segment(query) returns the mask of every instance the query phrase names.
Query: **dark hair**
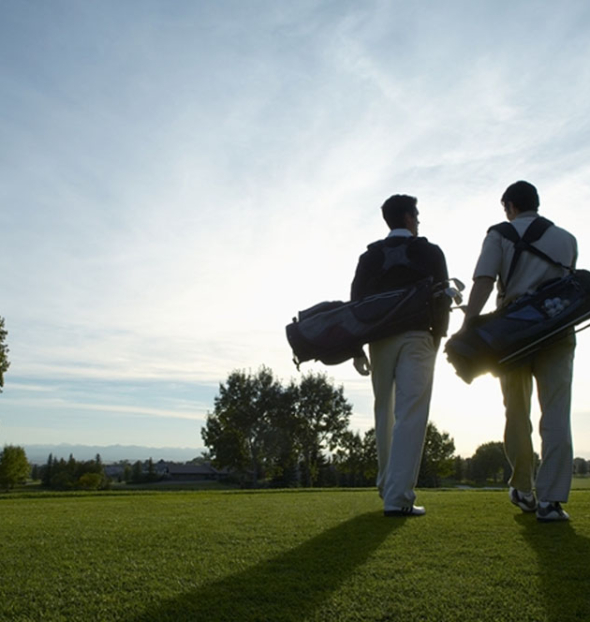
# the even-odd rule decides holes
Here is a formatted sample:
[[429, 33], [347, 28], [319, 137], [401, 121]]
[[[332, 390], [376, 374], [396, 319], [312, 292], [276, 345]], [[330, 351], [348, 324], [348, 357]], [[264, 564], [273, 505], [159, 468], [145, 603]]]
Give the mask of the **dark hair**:
[[518, 211], [537, 211], [540, 204], [538, 193], [536, 187], [525, 181], [518, 181], [509, 186], [504, 193], [501, 199], [502, 204], [506, 206], [510, 201]]
[[383, 217], [390, 229], [401, 228], [405, 227], [405, 215], [409, 214], [414, 217], [417, 213], [417, 198], [406, 195], [394, 195], [385, 201], [381, 208]]

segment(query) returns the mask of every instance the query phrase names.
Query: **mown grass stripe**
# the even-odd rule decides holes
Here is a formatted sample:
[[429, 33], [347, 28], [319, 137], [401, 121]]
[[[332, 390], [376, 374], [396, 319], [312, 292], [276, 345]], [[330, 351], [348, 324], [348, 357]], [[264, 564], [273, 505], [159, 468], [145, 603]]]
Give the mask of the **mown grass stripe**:
[[297, 492], [165, 492], [153, 493], [2, 497], [0, 501], [1, 574], [0, 589], [0, 620], [90, 621], [275, 620], [279, 621], [476, 620], [561, 621], [590, 619], [590, 603], [586, 587], [590, 574], [590, 490], [574, 491], [567, 507], [573, 518], [570, 524], [544, 525], [510, 505], [505, 491], [419, 491], [419, 501], [428, 508], [425, 518], [383, 518], [380, 501], [374, 491], [325, 490]]

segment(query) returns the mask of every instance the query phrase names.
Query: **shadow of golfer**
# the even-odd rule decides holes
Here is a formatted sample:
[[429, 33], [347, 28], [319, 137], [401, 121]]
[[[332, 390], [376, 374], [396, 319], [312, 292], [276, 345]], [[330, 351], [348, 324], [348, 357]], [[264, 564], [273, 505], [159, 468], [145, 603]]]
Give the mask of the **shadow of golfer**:
[[210, 622], [297, 621], [304, 619], [326, 600], [353, 572], [355, 568], [363, 564], [392, 531], [401, 527], [406, 519], [384, 519], [381, 512], [372, 512], [358, 516], [327, 531], [291, 550], [257, 565], [164, 602], [134, 618], [134, 622], [193, 622], [206, 621]]
[[575, 526], [569, 522], [550, 524], [540, 523], [530, 516], [520, 514], [514, 519], [521, 525], [525, 537], [538, 557], [538, 573], [544, 598], [547, 615], [546, 619], [552, 622], [566, 622], [570, 620], [585, 621], [590, 619], [590, 594], [588, 587], [590, 576], [590, 541], [587, 537], [576, 534]]

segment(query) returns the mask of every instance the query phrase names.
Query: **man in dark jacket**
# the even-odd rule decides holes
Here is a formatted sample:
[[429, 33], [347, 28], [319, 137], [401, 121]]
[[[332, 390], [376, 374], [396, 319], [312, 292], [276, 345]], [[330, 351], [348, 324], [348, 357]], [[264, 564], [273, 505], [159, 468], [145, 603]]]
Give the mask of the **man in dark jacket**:
[[[419, 516], [425, 513], [424, 507], [413, 505], [416, 497], [414, 489], [418, 477], [428, 419], [436, 352], [442, 336], [446, 335], [449, 315], [449, 298], [443, 296], [433, 301], [433, 308], [427, 313], [417, 313], [415, 325], [408, 330], [369, 344], [370, 363], [364, 354], [354, 359], [355, 368], [363, 375], [371, 375], [374, 397], [375, 426], [378, 460], [377, 486], [384, 503], [385, 516]], [[351, 292], [351, 300], [408, 286], [420, 280], [431, 277], [434, 283], [445, 283], [448, 278], [445, 257], [440, 248], [418, 235], [418, 211], [416, 198], [404, 195], [393, 195], [382, 205], [382, 214], [390, 230], [388, 237], [372, 244], [359, 260]]]

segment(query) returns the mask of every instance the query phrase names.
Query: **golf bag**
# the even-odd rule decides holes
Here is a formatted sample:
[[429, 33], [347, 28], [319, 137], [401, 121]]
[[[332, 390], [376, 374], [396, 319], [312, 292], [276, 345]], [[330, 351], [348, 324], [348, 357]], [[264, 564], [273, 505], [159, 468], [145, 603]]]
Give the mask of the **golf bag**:
[[577, 270], [563, 278], [548, 282], [531, 295], [524, 296], [502, 309], [472, 318], [465, 329], [454, 335], [446, 342], [445, 351], [458, 376], [470, 384], [475, 377], [490, 372], [496, 376], [516, 367], [526, 361], [531, 354], [562, 337], [565, 330], [590, 318], [590, 271]]
[[364, 344], [411, 329], [422, 321], [431, 324], [433, 292], [433, 278], [429, 277], [417, 282], [410, 286], [367, 297], [361, 300], [348, 302], [337, 301], [320, 303], [299, 313], [286, 328], [287, 339], [292, 349], [294, 362], [299, 369], [300, 363], [314, 359], [328, 365], [338, 364], [359, 355]]
[[534, 221], [521, 239], [512, 226], [505, 222], [494, 229], [515, 242], [515, 258], [510, 266], [508, 280], [514, 271], [518, 257], [523, 250], [536, 254], [546, 260], [570, 271], [566, 276], [543, 283], [535, 292], [521, 297], [505, 307], [488, 314], [477, 316], [471, 319], [466, 327], [451, 337], [445, 345], [445, 351], [458, 376], [469, 384], [476, 377], [488, 372], [498, 376], [522, 364], [535, 352], [547, 346], [563, 336], [565, 331], [590, 318], [590, 272], [583, 270], [573, 270], [561, 265], [531, 245], [552, 223], [539, 217]]

